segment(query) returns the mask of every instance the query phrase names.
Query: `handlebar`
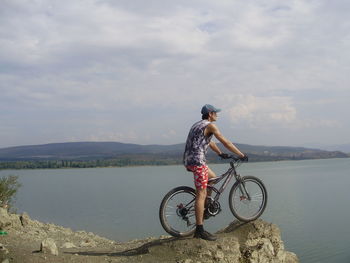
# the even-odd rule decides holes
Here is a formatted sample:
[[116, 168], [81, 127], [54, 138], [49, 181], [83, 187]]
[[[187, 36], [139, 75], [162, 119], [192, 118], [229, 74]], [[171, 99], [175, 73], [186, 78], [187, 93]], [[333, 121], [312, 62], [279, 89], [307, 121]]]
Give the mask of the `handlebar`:
[[235, 162], [248, 162], [248, 156], [246, 155], [243, 157], [239, 158], [233, 155], [226, 154], [222, 154], [220, 155], [221, 159], [231, 159]]

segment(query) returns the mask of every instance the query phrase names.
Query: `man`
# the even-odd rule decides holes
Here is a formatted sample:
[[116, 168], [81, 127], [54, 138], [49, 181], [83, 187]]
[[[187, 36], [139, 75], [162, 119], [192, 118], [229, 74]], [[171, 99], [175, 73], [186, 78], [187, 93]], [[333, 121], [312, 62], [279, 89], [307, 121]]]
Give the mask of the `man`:
[[196, 189], [195, 211], [196, 221], [196, 228], [194, 237], [212, 241], [216, 240], [215, 236], [204, 230], [203, 225], [203, 221], [207, 191], [208, 179], [216, 177], [215, 173], [207, 166], [205, 157], [208, 147], [208, 146], [221, 157], [227, 156], [227, 154], [222, 153], [218, 146], [212, 140], [213, 135], [230, 151], [236, 154], [242, 158], [247, 158], [239, 149], [223, 136], [217, 127], [214, 123], [218, 118], [217, 113], [222, 111], [209, 104], [205, 104], [202, 108], [201, 112], [202, 116], [202, 120], [194, 124], [191, 128], [187, 138], [183, 161], [187, 170], [193, 172], [194, 176], [194, 182]]

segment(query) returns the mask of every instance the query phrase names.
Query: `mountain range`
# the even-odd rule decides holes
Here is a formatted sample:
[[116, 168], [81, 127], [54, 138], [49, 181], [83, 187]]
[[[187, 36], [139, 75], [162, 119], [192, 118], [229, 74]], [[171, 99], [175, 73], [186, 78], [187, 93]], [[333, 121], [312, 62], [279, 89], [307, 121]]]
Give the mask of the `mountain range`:
[[327, 145], [320, 147], [323, 149], [331, 151], [340, 151], [348, 153], [350, 153], [350, 143], [345, 144], [331, 145]]
[[[20, 146], [4, 148], [0, 148], [0, 161], [31, 161], [54, 160], [78, 160], [85, 161], [92, 160], [119, 159], [128, 158], [141, 160], [162, 160], [166, 159], [175, 161], [175, 163], [181, 163], [184, 148], [184, 144], [162, 145], [144, 145], [115, 142], [67, 142], [65, 143], [55, 143], [39, 145]], [[251, 161], [260, 161], [300, 159], [338, 158], [345, 158], [350, 156], [340, 151], [328, 151], [316, 149], [300, 147], [278, 146], [260, 146], [236, 143], [235, 145], [243, 152], [248, 154]], [[214, 160], [218, 158], [211, 151], [208, 155], [208, 159]], [[218, 145], [223, 149], [222, 145]]]

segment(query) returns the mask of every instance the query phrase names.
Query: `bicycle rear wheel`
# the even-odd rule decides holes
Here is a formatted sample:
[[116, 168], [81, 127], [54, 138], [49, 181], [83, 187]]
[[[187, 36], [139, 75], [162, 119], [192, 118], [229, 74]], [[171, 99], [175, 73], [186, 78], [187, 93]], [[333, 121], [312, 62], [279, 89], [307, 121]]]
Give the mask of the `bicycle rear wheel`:
[[159, 211], [159, 216], [162, 226], [166, 232], [173, 236], [178, 237], [183, 237], [188, 236], [194, 233], [195, 228], [196, 224], [195, 219], [195, 202], [196, 194], [194, 189], [190, 187], [185, 186], [181, 186], [171, 190], [171, 191], [166, 194], [161, 203]]
[[229, 203], [230, 209], [234, 216], [239, 220], [245, 222], [253, 221], [262, 215], [266, 207], [267, 199], [267, 192], [265, 187], [262, 181], [256, 177], [250, 176], [243, 176], [241, 182], [236, 182], [231, 189], [229, 195]]

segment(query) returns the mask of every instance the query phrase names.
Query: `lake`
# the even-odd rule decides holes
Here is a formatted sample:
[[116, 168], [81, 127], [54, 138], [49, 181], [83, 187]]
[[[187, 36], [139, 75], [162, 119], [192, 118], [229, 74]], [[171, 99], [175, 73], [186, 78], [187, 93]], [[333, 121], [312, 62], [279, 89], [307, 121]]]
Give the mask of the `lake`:
[[[0, 171], [0, 176], [18, 175], [22, 186], [19, 191], [15, 205], [18, 213], [25, 211], [34, 219], [57, 224], [77, 230], [86, 230], [117, 241], [125, 241], [136, 238], [140, 239], [150, 236], [166, 235], [160, 224], [158, 217], [158, 209], [163, 196], [172, 188], [179, 185], [192, 185], [192, 174], [185, 171], [182, 166], [149, 166], [147, 167], [112, 168], [81, 169], [11, 170]], [[277, 224], [281, 230], [286, 249], [296, 253], [302, 262], [334, 262], [338, 263], [350, 262], [350, 229], [348, 225], [350, 218], [349, 200], [350, 174], [350, 159], [329, 159], [321, 160], [287, 161], [243, 164], [238, 170], [243, 175], [254, 175], [263, 180], [268, 192], [268, 205], [261, 219]], [[222, 213], [205, 222], [207, 229], [213, 232], [226, 226], [234, 219], [228, 207], [228, 188], [221, 198]], [[209, 165], [218, 175], [227, 170], [227, 164]]]

